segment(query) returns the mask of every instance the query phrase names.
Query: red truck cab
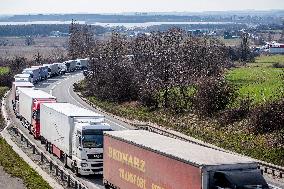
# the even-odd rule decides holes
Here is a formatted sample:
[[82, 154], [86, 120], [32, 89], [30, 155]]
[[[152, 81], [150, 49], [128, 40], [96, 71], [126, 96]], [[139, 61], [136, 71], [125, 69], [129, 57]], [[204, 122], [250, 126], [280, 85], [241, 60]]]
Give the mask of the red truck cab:
[[32, 107], [33, 113], [32, 126], [31, 131], [35, 139], [39, 139], [40, 137], [40, 105], [43, 103], [56, 103], [56, 100], [54, 99], [34, 99]]

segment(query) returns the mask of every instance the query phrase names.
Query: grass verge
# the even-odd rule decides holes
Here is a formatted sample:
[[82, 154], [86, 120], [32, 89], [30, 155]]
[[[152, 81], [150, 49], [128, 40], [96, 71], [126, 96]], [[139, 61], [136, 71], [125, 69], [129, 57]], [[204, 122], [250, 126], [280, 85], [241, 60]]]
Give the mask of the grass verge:
[[260, 56], [256, 57], [256, 58], [255, 62], [258, 63], [284, 63], [284, 55], [262, 55], [264, 56]]
[[99, 100], [94, 97], [87, 97], [90, 101], [99, 107], [112, 114], [130, 119], [134, 119], [142, 121], [149, 121], [165, 127], [171, 128], [182, 133], [229, 150], [261, 160], [282, 166], [284, 166], [284, 148], [270, 143], [270, 137], [274, 137], [273, 134], [267, 135], [253, 135], [243, 129], [245, 123], [232, 125], [227, 127], [221, 127], [216, 121], [208, 119], [208, 120], [198, 118], [197, 116], [193, 114], [175, 115], [163, 110], [152, 111], [142, 106], [132, 105], [136, 103], [130, 103], [118, 104]]
[[4, 167], [5, 172], [6, 172], [12, 176], [22, 179], [25, 185], [28, 189], [37, 189], [42, 188], [47, 189], [51, 189], [51, 188], [47, 182], [34, 170], [20, 157], [13, 150], [7, 143], [3, 138], [0, 138], [0, 152], [1, 150], [0, 157], [0, 165]]
[[[37, 189], [42, 188], [47, 189], [51, 189], [51, 188], [47, 182], [34, 170], [15, 152], [13, 150], [9, 144], [2, 138], [0, 136], [0, 164], [3, 168], [5, 172], [6, 172], [12, 176], [22, 179], [28, 189]], [[6, 87], [0, 87], [0, 98], [1, 100], [4, 94], [7, 89]], [[1, 125], [5, 124], [4, 123], [2, 116], [1, 114]]]

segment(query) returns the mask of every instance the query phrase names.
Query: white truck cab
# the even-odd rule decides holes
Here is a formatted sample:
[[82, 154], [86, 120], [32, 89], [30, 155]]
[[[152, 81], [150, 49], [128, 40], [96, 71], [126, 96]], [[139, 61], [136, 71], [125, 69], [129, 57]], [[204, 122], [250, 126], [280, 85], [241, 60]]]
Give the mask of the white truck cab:
[[[75, 125], [75, 131], [73, 137], [72, 159], [76, 161], [76, 173], [82, 175], [99, 174], [103, 174], [103, 132], [111, 130], [109, 125], [105, 123], [100, 122], [94, 123], [96, 122], [87, 122], [77, 122]], [[73, 163], [68, 162], [70, 167], [74, 167]]]
[[112, 130], [111, 129], [110, 125], [106, 123], [103, 115], [94, 112], [68, 103], [43, 103], [40, 107], [40, 118], [41, 136], [42, 142], [46, 144], [46, 148], [49, 152], [55, 154], [60, 159], [62, 159], [65, 166], [70, 168], [78, 175], [102, 174], [103, 168], [103, 132]]

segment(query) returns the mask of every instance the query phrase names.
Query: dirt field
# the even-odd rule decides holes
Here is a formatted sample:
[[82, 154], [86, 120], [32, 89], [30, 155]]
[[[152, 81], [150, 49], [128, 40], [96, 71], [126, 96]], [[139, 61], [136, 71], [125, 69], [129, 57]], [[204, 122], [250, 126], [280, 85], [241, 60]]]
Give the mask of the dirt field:
[[1, 37], [0, 39], [0, 43], [1, 41], [6, 43], [6, 46], [0, 46], [0, 57], [3, 57], [12, 58], [16, 56], [23, 56], [30, 60], [31, 58], [32, 60], [34, 56], [38, 51], [43, 57], [54, 56], [60, 56], [61, 54], [66, 55], [67, 51], [66, 50], [68, 41], [68, 37], [38, 37], [34, 38], [34, 44], [28, 47], [25, 43], [25, 38], [23, 37]]

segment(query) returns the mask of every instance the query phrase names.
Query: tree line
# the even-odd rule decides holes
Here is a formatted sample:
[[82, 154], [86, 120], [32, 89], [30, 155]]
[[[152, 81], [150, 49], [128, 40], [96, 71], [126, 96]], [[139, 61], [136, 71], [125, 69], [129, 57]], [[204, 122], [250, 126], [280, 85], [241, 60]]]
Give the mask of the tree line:
[[203, 93], [195, 92], [204, 87], [204, 83], [209, 82], [216, 87], [222, 88], [219, 95], [209, 95], [219, 100], [207, 99], [219, 105], [211, 104], [210, 107], [202, 107], [204, 110], [197, 110], [210, 115], [215, 111], [224, 108], [232, 92], [228, 92], [228, 97], [224, 97], [223, 92], [230, 89], [223, 76], [224, 70], [232, 65], [228, 55], [229, 51], [221, 42], [216, 39], [207, 37], [193, 37], [182, 29], [174, 28], [164, 32], [154, 32], [150, 34], [141, 34], [134, 38], [130, 38], [118, 33], [112, 33], [110, 39], [102, 41], [95, 40], [85, 27], [79, 26], [74, 23], [70, 26], [69, 51], [70, 57], [75, 58], [85, 56], [90, 57], [90, 70], [89, 74], [86, 78], [87, 89], [86, 93], [101, 99], [115, 102], [134, 101], [138, 101], [144, 105], [152, 109], [163, 108], [177, 112], [183, 112], [192, 110], [192, 107], [200, 108], [198, 105], [198, 97], [205, 101]]
[[[14, 36], [49, 36], [52, 31], [59, 31], [63, 33], [69, 33], [69, 24], [32, 24], [30, 25], [0, 25], [0, 35], [1, 37]], [[107, 30], [103, 27], [99, 26], [91, 26], [92, 30], [96, 30], [96, 34], [101, 34], [105, 32]]]
[[[234, 66], [233, 60], [238, 60], [245, 63], [253, 60], [254, 57], [249, 48], [248, 35], [244, 33], [241, 44], [235, 49], [227, 47], [217, 39], [208, 37], [193, 37], [186, 31], [176, 28], [172, 28], [166, 31], [160, 32], [153, 32], [149, 34], [141, 34], [136, 37], [129, 38], [121, 34], [113, 32], [109, 39], [98, 41], [89, 33], [85, 27], [74, 24], [70, 26], [69, 54], [72, 58], [83, 57], [90, 57], [90, 65], [89, 72], [84, 81], [85, 86], [83, 91], [85, 96], [94, 96], [98, 99], [118, 103], [135, 101], [146, 107], [150, 110], [163, 109], [177, 114], [189, 112], [193, 112], [201, 116], [217, 118], [221, 125], [227, 125], [245, 119], [250, 119], [248, 126], [252, 132], [259, 133], [273, 132], [283, 128], [283, 119], [278, 116], [283, 113], [283, 101], [265, 104], [260, 106], [252, 106], [249, 99], [241, 99], [236, 107], [230, 107], [231, 103], [237, 98], [237, 92], [236, 87], [226, 81], [225, 76], [225, 71]], [[275, 124], [269, 124], [272, 120]]]

